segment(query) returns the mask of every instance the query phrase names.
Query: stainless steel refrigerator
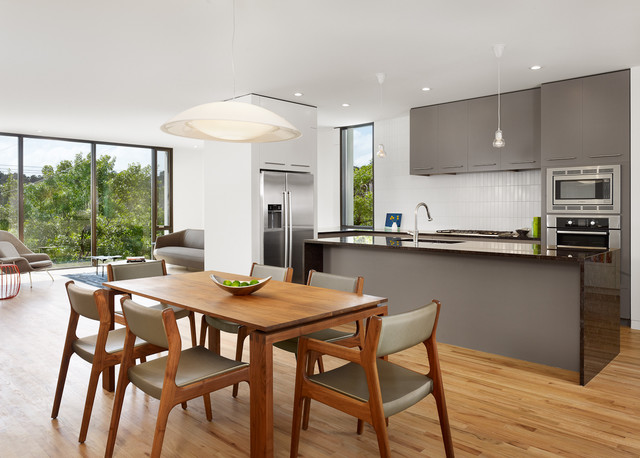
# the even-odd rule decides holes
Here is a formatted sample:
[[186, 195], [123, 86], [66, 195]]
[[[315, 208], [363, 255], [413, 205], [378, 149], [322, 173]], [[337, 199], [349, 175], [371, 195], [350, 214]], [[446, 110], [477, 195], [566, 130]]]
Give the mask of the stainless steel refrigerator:
[[313, 175], [306, 173], [299, 173], [265, 171], [261, 173], [261, 197], [263, 213], [263, 264], [294, 268], [293, 281], [299, 283], [305, 283], [303, 268], [303, 240], [314, 238], [314, 216]]

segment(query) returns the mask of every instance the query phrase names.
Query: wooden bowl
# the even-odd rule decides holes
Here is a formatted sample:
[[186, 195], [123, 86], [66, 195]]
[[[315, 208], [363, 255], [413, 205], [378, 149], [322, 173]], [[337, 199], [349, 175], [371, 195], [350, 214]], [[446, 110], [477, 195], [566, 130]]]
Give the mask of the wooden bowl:
[[216, 285], [225, 291], [237, 296], [248, 295], [258, 290], [268, 283], [272, 277], [270, 276], [263, 279], [258, 280], [257, 284], [245, 286], [227, 286], [222, 283], [226, 280], [215, 275], [211, 274], [210, 277]]

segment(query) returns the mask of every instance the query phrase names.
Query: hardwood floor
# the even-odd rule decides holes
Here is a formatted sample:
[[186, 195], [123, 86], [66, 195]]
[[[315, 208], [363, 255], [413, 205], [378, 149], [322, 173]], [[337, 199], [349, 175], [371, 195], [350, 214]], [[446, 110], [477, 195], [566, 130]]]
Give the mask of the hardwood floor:
[[[576, 373], [441, 344], [439, 348], [451, 428], [457, 456], [517, 457], [521, 456], [640, 457], [640, 332], [623, 327], [620, 355], [599, 375], [585, 387], [579, 386]], [[64, 271], [56, 271], [53, 283], [45, 273], [35, 273], [31, 290], [26, 275], [18, 298], [0, 301], [0, 457], [103, 457], [114, 394], [98, 390], [86, 443], [77, 443], [89, 373], [89, 365], [76, 356], [72, 358], [58, 419], [51, 420], [50, 415], [68, 318], [68, 304], [64, 289]], [[231, 398], [231, 388], [212, 394], [214, 422], [206, 422], [202, 399], [191, 401], [187, 410], [176, 407], [170, 415], [163, 450], [164, 456], [196, 457], [209, 456], [232, 457], [249, 455], [249, 407], [248, 386], [241, 383], [239, 397]], [[309, 430], [301, 432], [300, 456], [377, 456], [377, 442], [372, 428], [367, 425], [362, 436], [355, 435], [356, 421], [342, 413], [313, 403]], [[391, 419], [388, 427], [393, 456], [444, 456], [434, 400], [430, 397]], [[150, 452], [158, 401], [129, 386], [125, 399], [115, 452], [118, 457], [145, 457]], [[277, 456], [288, 456], [295, 362], [291, 354], [274, 349], [275, 444]], [[426, 371], [426, 352], [419, 346], [390, 359], [404, 362]], [[226, 356], [234, 355], [235, 335], [222, 334], [222, 351]], [[78, 335], [94, 334], [94, 323], [80, 322]], [[180, 325], [185, 347], [190, 344], [187, 319]]]

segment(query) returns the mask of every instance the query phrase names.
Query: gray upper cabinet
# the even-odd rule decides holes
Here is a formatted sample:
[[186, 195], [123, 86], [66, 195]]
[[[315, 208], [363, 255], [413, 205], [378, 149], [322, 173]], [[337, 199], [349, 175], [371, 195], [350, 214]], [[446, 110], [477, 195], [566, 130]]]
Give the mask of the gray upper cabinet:
[[467, 171], [468, 135], [468, 105], [467, 101], [462, 101], [444, 104], [438, 106], [438, 168], [441, 173], [455, 173]]
[[629, 141], [630, 106], [629, 91], [629, 70], [546, 84], [542, 86], [542, 154], [543, 166], [553, 167], [568, 165], [572, 166], [583, 165], [615, 164], [629, 161], [630, 150]]
[[583, 104], [582, 120], [583, 126], [583, 158], [587, 164], [598, 164], [628, 162], [630, 157], [630, 71], [623, 71], [584, 78], [582, 90]]
[[505, 140], [505, 147], [500, 150], [501, 170], [514, 170], [533, 169], [541, 167], [540, 143], [541, 120], [540, 107], [540, 88], [533, 89], [503, 94], [501, 102], [501, 126]]
[[494, 134], [497, 127], [497, 96], [493, 96], [474, 99], [468, 101], [468, 171], [473, 172], [484, 171], [499, 170], [501, 166], [501, 150], [493, 147]]
[[410, 113], [410, 174], [417, 175], [504, 170], [516, 170], [534, 168], [540, 168], [540, 89], [533, 89], [501, 95], [502, 129], [505, 133], [506, 147], [498, 150], [492, 146], [495, 131], [497, 127], [497, 96], [492, 96], [412, 109]]
[[415, 108], [411, 109], [410, 116], [410, 174], [415, 175], [428, 175], [437, 172], [438, 167], [437, 154], [437, 146], [438, 124], [437, 106], [429, 106], [427, 107]]

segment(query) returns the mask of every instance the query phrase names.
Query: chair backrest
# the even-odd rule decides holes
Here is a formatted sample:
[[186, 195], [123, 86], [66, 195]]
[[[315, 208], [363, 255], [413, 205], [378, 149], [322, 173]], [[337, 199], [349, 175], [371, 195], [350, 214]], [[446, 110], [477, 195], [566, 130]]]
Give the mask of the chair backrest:
[[77, 286], [73, 281], [70, 281], [65, 284], [70, 304], [74, 311], [80, 315], [87, 318], [98, 321], [100, 320], [100, 314], [95, 299], [93, 290]]
[[291, 282], [293, 273], [293, 269], [291, 268], [274, 266], [253, 263], [251, 269], [250, 276], [260, 278], [265, 278], [271, 276], [273, 280], [288, 282]]
[[20, 255], [27, 254], [33, 254], [33, 252], [28, 248], [15, 236], [8, 231], [0, 230], [0, 241], [9, 242]]
[[163, 321], [162, 310], [143, 306], [124, 296], [121, 300], [122, 309], [124, 313], [127, 325], [130, 331], [136, 336], [152, 344], [165, 348], [169, 348], [169, 345]]
[[17, 250], [15, 246], [11, 243], [7, 241], [0, 241], [0, 257], [21, 257], [20, 253]]
[[341, 291], [362, 294], [364, 278], [360, 276], [356, 277], [348, 277], [310, 270], [307, 285], [314, 286]]
[[165, 260], [155, 261], [138, 262], [122, 264], [107, 264], [108, 281], [116, 281], [150, 277], [166, 275], [166, 269]]
[[431, 303], [411, 311], [395, 315], [380, 317], [375, 317], [381, 321], [381, 326], [379, 338], [377, 343], [376, 356], [384, 356], [398, 352], [414, 346], [425, 341], [431, 337], [436, 326], [439, 313], [440, 304], [435, 301]]

